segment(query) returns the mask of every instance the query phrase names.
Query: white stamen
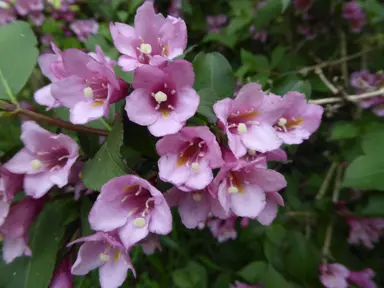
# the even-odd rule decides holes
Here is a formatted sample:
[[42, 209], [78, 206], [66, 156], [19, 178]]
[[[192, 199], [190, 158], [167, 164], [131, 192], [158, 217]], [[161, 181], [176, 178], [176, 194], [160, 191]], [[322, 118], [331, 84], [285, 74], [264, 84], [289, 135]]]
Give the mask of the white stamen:
[[156, 93], [155, 93], [154, 97], [157, 102], [159, 103], [167, 101], [167, 94], [163, 93], [165, 92], [159, 91]]
[[86, 87], [83, 89], [83, 93], [86, 98], [93, 98], [94, 94], [93, 96], [93, 89], [90, 87]]
[[36, 160], [32, 160], [30, 164], [31, 164], [32, 169], [37, 170], [39, 170], [41, 168], [42, 164], [43, 163], [39, 160], [35, 159]]
[[125, 202], [129, 197], [129, 195], [124, 196], [121, 200], [121, 203]]
[[195, 162], [193, 162], [191, 166], [191, 167], [193, 171], [193, 172], [198, 173], [199, 171], [200, 166], [199, 163]]
[[174, 110], [175, 109], [172, 105], [168, 105], [168, 107], [170, 110]]
[[202, 196], [201, 193], [193, 193], [192, 198], [194, 201], [198, 202], [202, 200]]
[[256, 151], [251, 149], [248, 149], [248, 153], [249, 155], [254, 156], [256, 153]]
[[65, 159], [70, 157], [68, 155], [64, 155], [66, 156], [63, 156], [59, 158], [58, 157], [58, 161], [64, 160]]
[[136, 218], [134, 221], [134, 225], [138, 228], [143, 228], [146, 224], [146, 220], [144, 218], [140, 217]]
[[0, 1], [0, 8], [2, 8], [7, 9], [11, 7], [10, 4], [4, 1]]
[[105, 262], [109, 262], [110, 258], [110, 256], [109, 255], [104, 253], [100, 253], [100, 256], [99, 256], [101, 260]]
[[37, 154], [40, 156], [50, 154], [50, 152], [38, 152]]
[[129, 211], [128, 215], [129, 217], [136, 213], [139, 209], [140, 208], [136, 207], [135, 208]]
[[237, 127], [237, 131], [242, 134], [247, 132], [247, 126], [243, 123], [239, 123]]
[[152, 50], [152, 48], [150, 44], [142, 43], [140, 46], [140, 50], [139, 48], [140, 52], [142, 52], [144, 54], [151, 54]]
[[230, 186], [228, 189], [228, 193], [235, 194], [239, 192], [239, 189], [235, 186]]
[[284, 127], [287, 123], [287, 119], [286, 119], [282, 117], [282, 119], [281, 117], [278, 121], [278, 125], [282, 127]]
[[155, 110], [159, 110], [160, 108], [160, 104], [157, 104], [155, 108]]
[[135, 193], [135, 197], [136, 196], [140, 195], [141, 191], [141, 185], [138, 189], [139, 190]]
[[171, 93], [173, 95], [177, 92], [174, 90], [172, 90]]
[[50, 169], [50, 172], [52, 172], [56, 170], [61, 168], [61, 166], [59, 165], [57, 165], [53, 167]]
[[198, 156], [201, 157], [202, 157], [206, 154], [203, 152], [199, 152]]

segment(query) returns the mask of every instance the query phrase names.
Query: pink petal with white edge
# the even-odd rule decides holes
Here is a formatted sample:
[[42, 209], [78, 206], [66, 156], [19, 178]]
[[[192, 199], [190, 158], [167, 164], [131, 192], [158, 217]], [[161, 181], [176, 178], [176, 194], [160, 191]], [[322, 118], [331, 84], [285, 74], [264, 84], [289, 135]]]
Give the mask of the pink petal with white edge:
[[71, 109], [70, 110], [70, 121], [74, 124], [85, 124], [89, 122], [103, 117], [105, 113], [106, 105], [107, 104], [100, 104], [96, 102], [90, 101], [83, 101], [78, 103]]
[[104, 252], [107, 246], [104, 242], [96, 242], [90, 241], [92, 242], [86, 242], [82, 244], [78, 252], [77, 258], [71, 269], [71, 273], [74, 275], [85, 275], [90, 271], [103, 265], [105, 262], [100, 259], [100, 254]]
[[140, 40], [137, 36], [134, 27], [131, 26], [123, 23], [110, 23], [110, 29], [111, 35], [113, 39], [114, 45], [119, 52], [133, 58], [136, 58], [137, 54], [136, 45], [134, 45], [136, 40]]
[[185, 87], [190, 89], [193, 85], [195, 80], [195, 75], [193, 69], [192, 63], [189, 62], [185, 60], [179, 60], [174, 62], [170, 65], [163, 69], [166, 74], [168, 79], [169, 77], [176, 86], [176, 90], [179, 90]]
[[227, 134], [228, 140], [228, 144], [230, 149], [234, 155], [238, 158], [242, 157], [243, 156], [247, 153], [247, 149], [241, 140], [241, 138], [239, 135], [233, 134], [228, 131]]
[[212, 182], [213, 178], [212, 169], [209, 167], [208, 162], [203, 160], [199, 164], [199, 168], [198, 172], [191, 171], [187, 181], [186, 181], [184, 185], [189, 191], [200, 190], [204, 189], [206, 187]]
[[24, 238], [25, 237], [22, 237], [14, 239], [8, 238], [6, 237], [3, 242], [3, 257], [4, 261], [8, 264], [18, 257], [25, 255], [27, 256], [31, 256], [31, 252]]
[[276, 132], [273, 127], [265, 123], [261, 123], [257, 125], [253, 125], [249, 127], [247, 132], [241, 135], [241, 139], [245, 146], [249, 149], [255, 150], [263, 153], [277, 149], [281, 146], [282, 142], [280, 138], [278, 137]]
[[52, 84], [52, 88], [51, 89], [52, 95], [59, 103], [65, 107], [70, 108], [74, 106], [79, 102], [85, 100], [83, 89], [87, 86], [84, 84], [84, 80], [76, 76], [70, 76]]
[[226, 98], [217, 102], [213, 105], [213, 109], [215, 113], [217, 118], [221, 121], [223, 125], [227, 126], [227, 119], [229, 115], [233, 99]]
[[[184, 194], [180, 200], [178, 210], [183, 224], [189, 229], [196, 228], [199, 223], [205, 221], [208, 217], [210, 210], [209, 203], [206, 195], [202, 193], [198, 196], [194, 193], [190, 193], [178, 192]], [[198, 198], [200, 200], [194, 200]]]
[[126, 279], [128, 270], [134, 271], [133, 267], [128, 256], [124, 255], [125, 254], [120, 254], [118, 260], [112, 259], [107, 262], [99, 268], [99, 277], [101, 288], [111, 288], [120, 287]]
[[166, 117], [162, 116], [158, 118], [156, 122], [149, 126], [148, 127], [149, 132], [154, 136], [159, 137], [165, 136], [166, 135], [173, 134], [181, 130], [185, 124], [185, 122], [180, 122], [173, 117], [173, 112], [172, 114]]
[[147, 126], [152, 124], [161, 117], [159, 112], [155, 110], [150, 100], [150, 96], [148, 91], [144, 89], [135, 89], [126, 99], [126, 104], [125, 109], [129, 118], [131, 121], [143, 126]]
[[259, 214], [264, 208], [266, 204], [266, 196], [264, 191], [256, 185], [247, 184], [243, 186], [243, 191], [230, 195], [231, 209], [237, 216], [241, 217], [256, 218]]
[[153, 233], [158, 234], [165, 235], [171, 232], [172, 228], [172, 217], [169, 206], [168, 205], [164, 198], [160, 200], [162, 201], [162, 203], [156, 204], [152, 213], [149, 223], [149, 231]]
[[175, 185], [180, 185], [184, 184], [187, 180], [191, 172], [190, 173], [191, 168], [186, 165], [177, 166], [178, 154], [166, 154], [160, 158], [158, 162], [159, 170], [159, 178], [166, 182], [170, 182]]
[[159, 68], [147, 65], [146, 65], [139, 67], [135, 72], [135, 73], [133, 85], [134, 89], [140, 89], [140, 88], [148, 90], [146, 91], [151, 91], [152, 87], [157, 84], [161, 83], [161, 85], [164, 81], [165, 77], [165, 73], [160, 69]]
[[34, 94], [34, 98], [37, 103], [43, 106], [45, 106], [49, 108], [55, 108], [60, 106], [59, 102], [56, 101], [55, 98], [53, 98], [51, 91], [51, 84], [47, 85], [42, 88], [37, 90]]
[[133, 245], [137, 243], [141, 240], [145, 238], [149, 233], [148, 226], [148, 217], [147, 217], [145, 226], [140, 228], [136, 227], [134, 224], [133, 218], [129, 219], [127, 223], [123, 227], [119, 229], [119, 235], [121, 240], [123, 244], [126, 249], [130, 249]]
[[135, 58], [128, 56], [123, 55], [118, 58], [118, 64], [122, 69], [123, 71], [128, 72], [134, 71], [136, 68], [141, 66], [142, 64]]
[[182, 122], [187, 120], [193, 116], [194, 116], [196, 112], [200, 102], [200, 98], [199, 96], [194, 89], [190, 88], [184, 88], [177, 92], [178, 94], [177, 105], [175, 109], [171, 114], [177, 121]]
[[36, 199], [40, 198], [46, 194], [54, 185], [50, 180], [51, 174], [49, 171], [48, 172], [44, 172], [36, 174], [30, 175], [25, 175], [24, 182], [24, 190], [26, 194], [27, 195], [32, 197]]
[[23, 173], [34, 174], [39, 173], [43, 170], [42, 168], [38, 169], [33, 169], [31, 162], [36, 159], [27, 149], [23, 148], [18, 152], [5, 164], [4, 163], [4, 168], [8, 169], [11, 172], [17, 174], [25, 174]]

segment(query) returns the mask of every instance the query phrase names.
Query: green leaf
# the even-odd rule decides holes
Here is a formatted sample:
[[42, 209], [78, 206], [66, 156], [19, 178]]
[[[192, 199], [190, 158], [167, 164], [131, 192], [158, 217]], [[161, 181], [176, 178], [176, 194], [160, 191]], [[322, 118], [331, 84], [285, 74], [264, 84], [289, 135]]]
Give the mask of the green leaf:
[[86, 162], [82, 171], [82, 179], [86, 187], [90, 189], [100, 191], [102, 185], [103, 185], [111, 179], [120, 176], [127, 174], [127, 168], [122, 158], [120, 151], [123, 141], [123, 122], [118, 120], [115, 124], [106, 141], [100, 149], [92, 159]]
[[257, 14], [255, 18], [254, 25], [256, 29], [256, 31], [267, 26], [271, 21], [275, 19], [280, 15], [283, 10], [283, 7], [282, 0], [269, 0], [264, 6], [259, 9], [258, 8]]
[[30, 234], [29, 241], [30, 247], [33, 255], [27, 265], [26, 270], [24, 286], [25, 288], [48, 287], [50, 281], [55, 267], [56, 259], [56, 254], [59, 248], [59, 243], [64, 235], [65, 229], [64, 223], [66, 222], [68, 215], [72, 215], [72, 213], [76, 208], [72, 199], [64, 199], [46, 204], [43, 210], [38, 217]]
[[0, 118], [0, 151], [4, 152], [5, 153], [11, 150], [12, 149], [22, 146], [22, 141], [21, 143], [20, 136], [21, 132], [20, 125], [13, 117], [8, 117], [4, 116]]
[[273, 68], [277, 67], [277, 66], [283, 58], [285, 54], [285, 48], [281, 46], [277, 46], [272, 52], [271, 57], [271, 68]]
[[368, 201], [367, 205], [362, 208], [359, 214], [370, 217], [378, 217], [383, 218], [384, 216], [384, 208], [383, 210], [384, 204], [384, 195], [380, 194], [373, 194], [375, 195], [370, 195]]
[[18, 288], [23, 287], [26, 272], [26, 268], [28, 264], [30, 257], [18, 257], [12, 263], [7, 264], [0, 258], [0, 288]]
[[256, 55], [249, 52], [243, 49], [242, 49], [240, 55], [241, 53], [241, 60], [243, 65], [245, 65], [245, 64], [249, 67], [249, 71], [252, 72], [266, 72], [270, 71], [268, 58], [263, 55]]
[[362, 144], [362, 148], [365, 153], [371, 155], [369, 154], [381, 155], [382, 151], [382, 149], [384, 146], [384, 131], [381, 129], [384, 129], [384, 125], [380, 125], [381, 130], [373, 131], [368, 133], [363, 136]]
[[114, 70], [116, 75], [122, 79], [127, 83], [132, 84], [134, 79], [134, 72], [126, 72], [121, 69], [121, 67], [117, 66], [115, 66]]
[[206, 88], [197, 92], [200, 97], [200, 102], [197, 112], [207, 117], [210, 122], [212, 123], [216, 122], [216, 116], [213, 110], [213, 105], [216, 101], [221, 100], [215, 92], [210, 88]]
[[297, 76], [292, 75], [285, 77], [276, 83], [271, 91], [276, 94], [282, 96], [288, 92], [293, 91], [301, 92], [301, 93], [305, 94], [307, 99], [309, 99], [311, 95], [311, 85], [309, 81], [307, 80], [300, 80]]
[[238, 40], [236, 34], [230, 35], [228, 35], [228, 32], [225, 28], [222, 32], [221, 30], [220, 33], [210, 33], [206, 34], [204, 38], [202, 40], [203, 43], [210, 42], [216, 42], [222, 45], [232, 49], [234, 48]]
[[352, 123], [346, 122], [337, 122], [339, 123], [335, 123], [335, 124], [331, 131], [331, 136], [330, 134], [329, 140], [338, 140], [354, 138], [358, 136], [359, 134], [359, 130], [357, 126]]
[[207, 273], [205, 267], [196, 262], [192, 261], [191, 260], [185, 268], [174, 271], [172, 275], [173, 281], [176, 287], [183, 288], [207, 288]]
[[81, 133], [77, 133], [77, 135], [79, 139], [80, 145], [85, 154], [89, 157], [93, 157], [97, 152], [99, 148], [99, 136], [97, 135], [88, 135]]
[[[229, 63], [225, 57], [221, 54], [217, 52], [211, 53], [199, 53], [195, 58], [193, 62], [193, 66], [195, 74], [195, 82], [194, 87], [197, 92], [203, 89], [209, 88], [221, 99], [228, 97], [232, 97], [234, 92], [235, 86], [235, 80], [232, 69]], [[214, 102], [212, 100], [212, 105]]]
[[369, 154], [371, 155], [362, 156], [358, 157], [347, 167], [343, 183], [343, 187], [355, 188], [358, 189], [367, 190], [371, 189], [378, 190], [384, 190], [384, 158], [380, 156], [382, 154]]
[[[272, 265], [269, 265], [268, 268], [267, 274], [265, 275], [264, 286], [266, 288], [274, 288], [278, 287], [291, 288], [292, 286], [287, 281], [279, 272], [274, 269]], [[299, 263], [296, 263], [296, 265], [299, 265]], [[305, 265], [305, 263], [301, 263], [304, 265]]]
[[37, 60], [38, 50], [36, 47], [37, 41], [35, 36], [29, 24], [19, 21], [15, 21], [9, 24], [0, 26], [0, 55], [2, 55], [0, 58], [0, 99], [11, 99], [9, 94], [17, 95], [26, 83], [34, 68]]
[[136, 11], [136, 9], [145, 1], [143, 0], [132, 0], [127, 3], [129, 3], [128, 6], [128, 12], [131, 14]]
[[281, 244], [283, 241], [286, 234], [286, 231], [282, 225], [278, 224], [274, 224], [272, 225], [267, 227], [266, 234], [267, 238], [272, 242], [277, 245], [281, 245]]
[[255, 284], [260, 281], [264, 277], [266, 272], [267, 272], [268, 266], [265, 262], [261, 261], [255, 261], [250, 263], [239, 271], [237, 274], [243, 278], [243, 279], [252, 284]]
[[86, 40], [85, 45], [88, 51], [95, 51], [97, 44], [103, 50], [104, 54], [112, 59], [116, 59], [118, 56], [118, 52], [114, 47], [114, 46], [107, 41], [104, 36], [100, 34], [95, 34], [97, 35], [92, 35]]
[[282, 12], [283, 12], [287, 9], [291, 2], [291, 0], [281, 0], [282, 6]]

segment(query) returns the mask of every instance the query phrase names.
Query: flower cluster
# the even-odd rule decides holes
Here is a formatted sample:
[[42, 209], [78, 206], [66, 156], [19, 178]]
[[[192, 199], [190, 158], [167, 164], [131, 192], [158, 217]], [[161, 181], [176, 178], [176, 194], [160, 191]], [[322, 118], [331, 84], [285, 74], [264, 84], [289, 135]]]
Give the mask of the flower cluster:
[[353, 218], [351, 217], [346, 219], [348, 224], [350, 228], [349, 238], [348, 239], [348, 243], [353, 244], [357, 244], [361, 243], [368, 248], [371, 249], [374, 247], [374, 243], [378, 242], [383, 233], [384, 227], [384, 218], [373, 218], [355, 217]]
[[[351, 86], [356, 89], [356, 92], [360, 94], [361, 93], [371, 92], [384, 87], [384, 73], [381, 72], [373, 73], [367, 70], [363, 70], [356, 72], [352, 73], [350, 81]], [[370, 108], [376, 115], [381, 117], [384, 116], [384, 95], [382, 96], [372, 97], [368, 99], [362, 99], [359, 103], [361, 107], [365, 109]]]
[[349, 25], [352, 32], [357, 33], [361, 32], [361, 31], [366, 24], [366, 17], [365, 13], [361, 7], [360, 6], [358, 2], [353, 0], [345, 4], [343, 8], [343, 18], [347, 20]]

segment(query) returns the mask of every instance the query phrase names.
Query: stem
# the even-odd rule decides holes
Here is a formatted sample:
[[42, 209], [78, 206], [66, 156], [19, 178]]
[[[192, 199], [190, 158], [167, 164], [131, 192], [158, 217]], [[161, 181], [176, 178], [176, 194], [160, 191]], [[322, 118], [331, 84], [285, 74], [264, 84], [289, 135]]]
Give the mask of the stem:
[[44, 115], [22, 108], [17, 105], [11, 104], [4, 101], [0, 100], [0, 107], [6, 111], [10, 112], [14, 114], [24, 116], [33, 120], [37, 122], [43, 122], [65, 129], [73, 131], [82, 132], [104, 136], [108, 136], [108, 131], [103, 130], [89, 127], [81, 125], [77, 125], [58, 119], [54, 118]]
[[104, 118], [101, 118], [99, 119], [104, 126], [109, 132], [110, 130], [111, 132], [112, 128], [107, 122]]
[[332, 201], [335, 205], [336, 204], [339, 198], [341, 187], [341, 180], [343, 172], [343, 167], [341, 164], [337, 169], [336, 171], [335, 182], [334, 188], [332, 196]]
[[333, 97], [321, 99], [312, 100], [308, 101], [313, 104], [317, 104], [322, 105], [336, 103], [342, 102], [346, 100], [352, 102], [358, 102], [359, 100], [366, 99], [378, 96], [384, 94], [384, 88], [381, 88], [381, 89], [357, 95], [346, 95], [345, 98]]
[[3, 85], [5, 89], [7, 94], [13, 104], [14, 103], [18, 108], [19, 106], [19, 104], [17, 100], [9, 86], [2, 73], [1, 68], [0, 71], [0, 76], [1, 82]]
[[[341, 62], [341, 70], [344, 82], [344, 87], [348, 87], [349, 86], [348, 67], [347, 61], [345, 61], [346, 57], [347, 57], [347, 47], [345, 33], [342, 31], [340, 31], [340, 47], [342, 59], [344, 59], [344, 61]], [[362, 54], [362, 56], [365, 55], [365, 51], [363, 49]]]
[[339, 91], [325, 76], [321, 68], [317, 68], [316, 67], [315, 72], [319, 77], [320, 79], [334, 95], [336, 95], [340, 92]]
[[337, 162], [333, 162], [329, 169], [323, 182], [316, 197], [317, 200], [321, 199], [325, 195], [328, 188], [333, 175], [337, 167]]

